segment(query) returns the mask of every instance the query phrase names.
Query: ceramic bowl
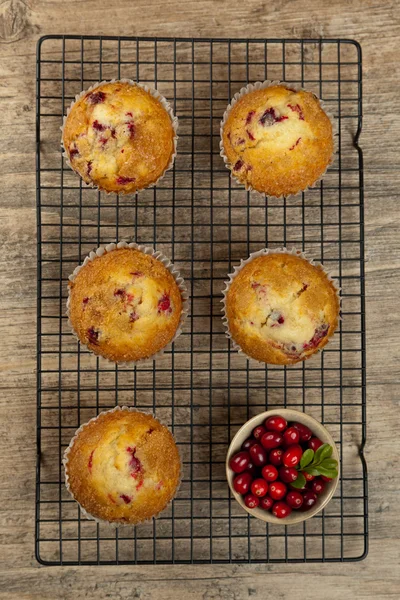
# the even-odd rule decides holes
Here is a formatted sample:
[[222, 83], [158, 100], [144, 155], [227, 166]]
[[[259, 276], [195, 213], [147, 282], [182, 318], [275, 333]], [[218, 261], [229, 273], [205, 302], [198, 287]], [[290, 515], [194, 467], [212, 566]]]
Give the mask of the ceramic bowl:
[[[306, 520], [312, 517], [323, 509], [331, 499], [337, 487], [340, 474], [340, 468], [339, 455], [334, 440], [326, 428], [319, 422], [312, 417], [303, 412], [290, 409], [277, 409], [267, 411], [254, 416], [241, 427], [234, 437], [229, 447], [226, 460], [226, 474], [229, 486], [236, 500], [244, 510], [253, 516], [263, 521], [276, 524], [285, 525], [297, 524]], [[310, 428], [314, 435], [319, 438], [322, 442], [330, 444], [333, 448], [332, 458], [338, 460], [338, 477], [329, 482], [327, 482], [325, 488], [314, 507], [305, 512], [293, 510], [289, 516], [283, 519], [279, 519], [273, 515], [271, 511], [266, 511], [260, 508], [251, 509], [247, 508], [244, 502], [243, 496], [237, 493], [233, 488], [233, 480], [236, 474], [229, 468], [229, 462], [231, 458], [235, 453], [239, 452], [244, 441], [251, 436], [252, 430], [257, 426], [262, 424], [269, 417], [275, 415], [279, 415], [285, 418], [289, 422], [298, 422], [303, 424]]]

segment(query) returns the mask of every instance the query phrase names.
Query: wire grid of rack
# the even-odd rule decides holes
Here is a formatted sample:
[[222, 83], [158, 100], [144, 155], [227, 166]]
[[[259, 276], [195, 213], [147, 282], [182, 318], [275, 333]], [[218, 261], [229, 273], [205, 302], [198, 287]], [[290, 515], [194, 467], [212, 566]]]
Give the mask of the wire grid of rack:
[[[352, 40], [281, 40], [173, 39], [61, 36], [46, 36], [39, 41], [37, 60], [38, 382], [38, 451], [36, 521], [36, 557], [44, 564], [113, 564], [349, 561], [363, 559], [367, 552], [367, 474], [363, 451], [366, 433], [365, 398], [365, 345], [362, 151], [358, 145], [362, 119], [361, 94], [361, 48]], [[89, 354], [71, 335], [65, 314], [68, 275], [94, 247], [121, 239], [133, 240], [160, 249], [176, 263], [190, 288], [190, 316], [175, 346], [153, 365], [133, 368], [115, 366]], [[323, 353], [293, 367], [255, 366], [230, 348], [221, 323], [221, 292], [228, 273], [249, 253], [266, 246], [274, 248], [285, 246], [307, 251], [338, 277], [342, 290], [342, 319], [339, 329]], [[139, 526], [116, 529], [84, 519], [65, 489], [61, 457], [77, 427], [97, 414], [116, 405], [127, 405], [150, 411], [172, 428], [183, 458], [183, 482], [176, 499], [157, 520]], [[250, 81], [281, 80], [305, 86], [322, 98], [338, 124], [338, 152], [323, 181], [299, 196], [276, 200], [249, 193], [232, 181], [219, 155], [219, 124], [224, 111], [233, 94]], [[134, 196], [107, 195], [86, 187], [64, 162], [60, 148], [60, 129], [63, 114], [76, 94], [99, 80], [128, 77], [155, 87], [171, 101], [179, 121], [178, 155], [174, 167], [156, 187]], [[223, 469], [228, 443], [245, 420], [267, 408], [292, 407], [305, 411], [324, 423], [335, 438], [341, 457], [341, 478], [336, 495], [323, 512], [305, 523], [289, 527], [268, 525], [248, 516], [230, 496]]]

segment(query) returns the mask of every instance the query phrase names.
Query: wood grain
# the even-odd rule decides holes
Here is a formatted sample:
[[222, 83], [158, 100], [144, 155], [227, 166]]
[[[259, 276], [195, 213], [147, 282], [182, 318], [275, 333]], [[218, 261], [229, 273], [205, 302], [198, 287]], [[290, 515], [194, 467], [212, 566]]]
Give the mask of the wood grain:
[[[400, 122], [398, 117], [400, 12], [398, 2], [324, 0], [268, 2], [252, 0], [242, 3], [202, 0], [156, 2], [151, 0], [108, 2], [102, 0], [82, 2], [8, 0], [0, 4], [0, 128], [2, 135], [0, 162], [1, 203], [0, 212], [1, 342], [0, 459], [2, 476], [0, 482], [0, 598], [7, 600], [48, 600], [57, 598], [170, 599], [236, 600], [248, 598], [261, 599], [272, 589], [276, 598], [289, 599], [288, 582], [295, 581], [298, 597], [340, 599], [378, 599], [400, 597], [398, 488], [397, 467], [400, 456], [400, 443], [397, 436], [399, 408], [398, 380], [400, 359], [398, 299], [399, 295], [400, 239], [398, 234], [400, 170], [399, 155]], [[370, 476], [370, 524], [371, 546], [368, 558], [363, 563], [322, 565], [162, 567], [40, 568], [34, 558], [35, 433], [35, 299], [36, 236], [35, 223], [35, 44], [39, 36], [52, 33], [225, 37], [353, 37], [362, 44], [364, 68], [364, 122], [361, 142], [365, 157], [368, 374], [368, 445], [366, 450]]]

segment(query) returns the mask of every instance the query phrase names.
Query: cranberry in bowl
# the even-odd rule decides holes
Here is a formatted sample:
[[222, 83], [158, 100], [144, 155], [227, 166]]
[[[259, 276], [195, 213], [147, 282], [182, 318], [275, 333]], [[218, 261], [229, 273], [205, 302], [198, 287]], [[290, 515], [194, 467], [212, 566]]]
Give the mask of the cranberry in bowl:
[[[334, 440], [326, 428], [312, 417], [303, 412], [291, 409], [277, 409], [260, 413], [245, 423], [235, 435], [229, 447], [226, 460], [226, 473], [229, 486], [233, 495], [242, 508], [255, 517], [266, 522], [287, 525], [294, 524], [307, 520], [322, 510], [331, 499], [337, 487], [339, 478], [339, 456]], [[248, 462], [252, 467], [251, 473], [245, 469], [238, 474], [234, 469], [238, 461], [237, 454], [249, 453]], [[258, 461], [255, 466], [250, 451], [251, 444], [245, 444], [248, 439], [253, 439], [259, 447]], [[259, 431], [262, 426], [266, 431], [256, 442], [253, 431]], [[274, 464], [278, 449], [282, 451], [280, 466]], [[237, 478], [246, 479], [246, 485], [242, 486]], [[277, 435], [276, 424], [279, 420], [280, 431]], [[294, 435], [293, 428], [299, 432], [298, 436]], [[241, 455], [243, 465], [247, 462]], [[261, 485], [263, 478], [266, 485]], [[286, 430], [290, 433], [285, 436]]]

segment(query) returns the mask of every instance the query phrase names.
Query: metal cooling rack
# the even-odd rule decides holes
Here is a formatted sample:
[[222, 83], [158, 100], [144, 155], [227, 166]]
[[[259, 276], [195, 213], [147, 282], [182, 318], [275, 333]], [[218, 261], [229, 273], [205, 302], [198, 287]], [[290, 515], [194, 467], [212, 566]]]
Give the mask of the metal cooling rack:
[[[46, 36], [39, 41], [37, 59], [38, 384], [38, 451], [36, 513], [36, 557], [43, 564], [103, 564], [352, 561], [367, 556], [367, 474], [363, 451], [366, 436], [363, 191], [362, 151], [358, 145], [362, 119], [360, 46], [352, 40], [281, 40], [173, 39], [61, 36]], [[89, 251], [98, 246], [122, 238], [159, 248], [177, 264], [190, 288], [190, 316], [173, 349], [151, 367], [115, 367], [85, 351], [71, 335], [65, 315], [68, 276]], [[344, 320], [324, 352], [294, 367], [254, 367], [230, 348], [221, 324], [221, 292], [226, 276], [241, 259], [263, 247], [296, 246], [324, 263], [341, 282]], [[61, 458], [76, 428], [99, 412], [125, 403], [154, 413], [172, 428], [183, 456], [184, 472], [182, 487], [172, 505], [155, 522], [116, 530], [84, 519], [65, 489]], [[283, 80], [303, 85], [322, 98], [338, 123], [338, 152], [322, 184], [292, 199], [266, 199], [248, 194], [231, 180], [219, 154], [219, 123], [229, 100], [246, 83], [264, 79]], [[96, 81], [126, 76], [155, 87], [172, 102], [180, 123], [178, 153], [175, 166], [155, 189], [143, 191], [138, 197], [107, 195], [86, 187], [66, 165], [60, 151], [60, 127], [63, 115], [75, 95]], [[324, 511], [304, 524], [288, 527], [266, 525], [247, 515], [230, 496], [223, 463], [230, 439], [246, 419], [268, 408], [287, 407], [302, 409], [324, 423], [336, 439], [341, 456], [341, 478], [336, 495]]]

